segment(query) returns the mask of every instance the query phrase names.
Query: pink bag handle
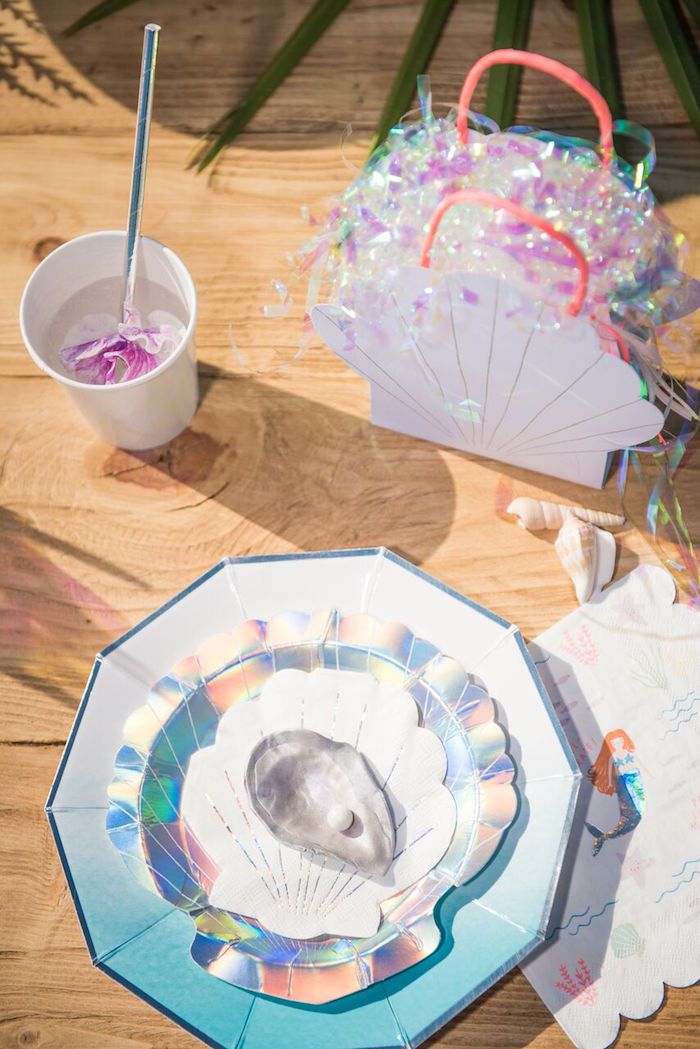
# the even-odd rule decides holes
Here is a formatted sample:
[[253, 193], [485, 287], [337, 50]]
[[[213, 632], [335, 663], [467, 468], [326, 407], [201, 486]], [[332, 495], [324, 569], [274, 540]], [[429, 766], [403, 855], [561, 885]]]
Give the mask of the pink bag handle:
[[568, 314], [575, 316], [580, 312], [587, 293], [589, 273], [588, 263], [583, 253], [573, 239], [563, 232], [554, 228], [547, 220], [511, 201], [489, 191], [472, 188], [466, 188], [452, 193], [443, 198], [432, 215], [422, 249], [420, 265], [426, 268], [430, 266], [430, 255], [439, 225], [446, 212], [454, 205], [461, 202], [480, 204], [508, 211], [518, 219], [542, 231], [565, 246], [573, 257], [579, 272], [579, 280], [577, 289], [567, 308]]
[[504, 64], [518, 64], [546, 73], [568, 85], [588, 102], [596, 115], [600, 129], [601, 163], [603, 167], [608, 167], [614, 154], [612, 135], [612, 120], [610, 111], [602, 95], [582, 76], [561, 62], [536, 53], [512, 49], [500, 49], [484, 55], [475, 63], [466, 76], [459, 100], [457, 119], [457, 129], [462, 145], [467, 145], [469, 132], [467, 121], [469, 108], [477, 83], [483, 72], [495, 65]]

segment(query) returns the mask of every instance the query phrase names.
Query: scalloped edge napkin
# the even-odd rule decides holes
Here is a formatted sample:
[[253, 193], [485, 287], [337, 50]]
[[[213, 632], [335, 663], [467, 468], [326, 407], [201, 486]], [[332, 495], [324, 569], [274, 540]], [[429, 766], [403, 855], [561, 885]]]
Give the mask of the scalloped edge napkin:
[[574, 1044], [582, 1049], [604, 1049], [618, 1036], [621, 1016], [640, 1019], [658, 1010], [664, 999], [664, 983], [686, 987], [700, 978], [700, 937], [697, 924], [700, 913], [700, 615], [688, 607], [675, 604], [675, 586], [671, 576], [658, 567], [642, 566], [553, 626], [529, 646], [584, 777], [547, 939], [521, 969]]

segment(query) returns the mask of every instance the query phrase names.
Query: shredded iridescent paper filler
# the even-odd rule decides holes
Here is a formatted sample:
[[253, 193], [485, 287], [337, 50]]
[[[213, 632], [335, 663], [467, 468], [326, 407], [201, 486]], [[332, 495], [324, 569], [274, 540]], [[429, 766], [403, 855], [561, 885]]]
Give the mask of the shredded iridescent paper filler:
[[[618, 479], [621, 501], [627, 517], [648, 536], [660, 559], [695, 607], [700, 606], [700, 567], [693, 537], [690, 532], [679, 493], [679, 484], [681, 468], [688, 465], [689, 445], [697, 437], [698, 420], [681, 417], [677, 422], [674, 437], [665, 437], [663, 433], [648, 445], [627, 450], [623, 453]], [[699, 391], [688, 388], [687, 395], [691, 405], [697, 407]], [[643, 506], [643, 517], [639, 509]]]
[[[458, 137], [454, 111], [440, 118], [429, 112], [429, 84], [421, 84], [419, 119], [397, 125], [351, 184], [332, 204], [323, 228], [292, 259], [292, 282], [308, 278], [307, 312], [319, 301], [336, 303], [352, 311], [359, 285], [371, 285], [379, 307], [399, 267], [417, 264], [430, 217], [444, 195], [471, 186], [491, 190], [540, 215], [575, 239], [590, 263], [590, 281], [585, 310], [592, 318], [624, 326], [629, 315], [642, 315], [653, 329], [685, 316], [700, 305], [700, 284], [681, 272], [680, 259], [684, 238], [662, 214], [646, 181], [655, 161], [653, 139], [647, 131], [629, 122], [616, 122], [615, 133], [640, 140], [648, 150], [645, 159], [633, 168], [617, 157], [609, 168], [603, 168], [594, 144], [520, 126], [501, 133], [489, 119], [470, 114], [476, 128], [465, 147]], [[575, 275], [572, 260], [559, 245], [504, 213], [494, 213], [476, 205], [452, 208], [441, 225], [432, 254], [432, 268], [439, 272], [465, 270], [498, 276], [527, 291], [530, 298], [561, 306], [573, 292]]]

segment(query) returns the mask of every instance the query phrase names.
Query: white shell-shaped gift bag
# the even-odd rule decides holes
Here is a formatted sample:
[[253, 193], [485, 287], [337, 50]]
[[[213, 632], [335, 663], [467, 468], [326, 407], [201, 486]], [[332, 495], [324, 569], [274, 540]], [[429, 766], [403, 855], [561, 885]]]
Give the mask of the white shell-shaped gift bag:
[[[544, 220], [491, 193], [464, 189], [444, 199], [433, 218], [423, 254], [423, 265], [399, 269], [388, 294], [380, 296], [369, 286], [357, 290], [353, 307], [325, 304], [314, 307], [311, 318], [317, 332], [337, 355], [371, 384], [372, 421], [384, 427], [455, 448], [594, 487], [603, 487], [611, 452], [654, 438], [664, 424], [662, 412], [644, 397], [644, 383], [636, 370], [613, 352], [611, 340], [602, 338], [594, 322], [579, 313], [586, 291], [588, 265], [576, 245]], [[444, 212], [455, 203], [486, 203], [509, 211], [555, 237], [570, 250], [579, 270], [579, 284], [567, 311], [538, 304], [506, 281], [488, 275], [459, 271], [441, 275], [426, 268], [434, 233]]]

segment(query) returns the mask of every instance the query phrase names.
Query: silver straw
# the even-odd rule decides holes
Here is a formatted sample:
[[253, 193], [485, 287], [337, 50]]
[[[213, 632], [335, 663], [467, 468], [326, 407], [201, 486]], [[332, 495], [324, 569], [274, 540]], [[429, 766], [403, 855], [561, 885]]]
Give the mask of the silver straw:
[[122, 318], [127, 321], [127, 315], [133, 306], [137, 259], [145, 184], [153, 95], [154, 80], [160, 25], [149, 23], [144, 28], [144, 37], [133, 161], [130, 200], [128, 219], [122, 303]]

